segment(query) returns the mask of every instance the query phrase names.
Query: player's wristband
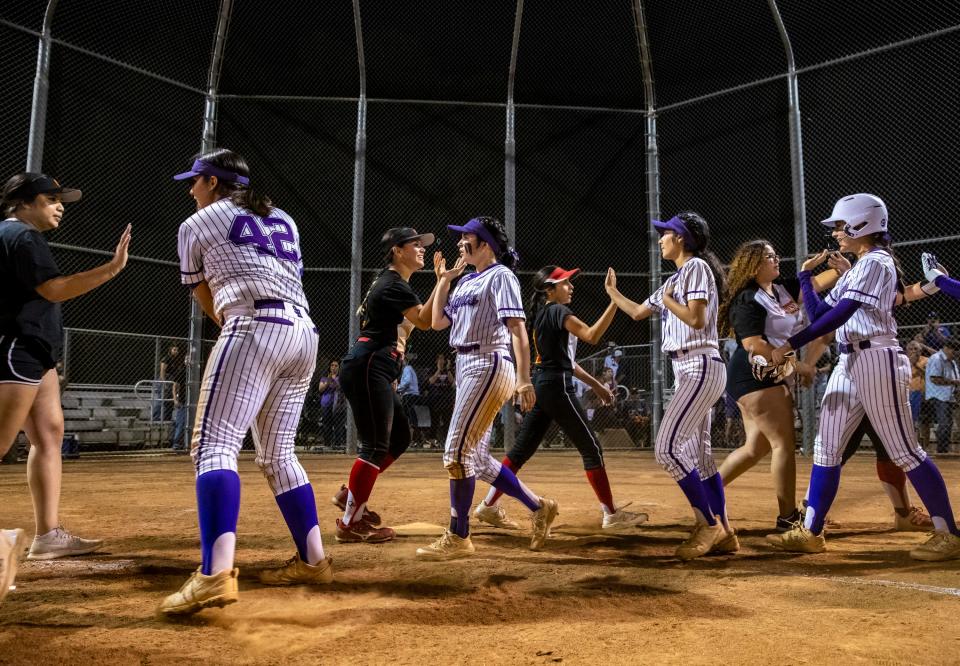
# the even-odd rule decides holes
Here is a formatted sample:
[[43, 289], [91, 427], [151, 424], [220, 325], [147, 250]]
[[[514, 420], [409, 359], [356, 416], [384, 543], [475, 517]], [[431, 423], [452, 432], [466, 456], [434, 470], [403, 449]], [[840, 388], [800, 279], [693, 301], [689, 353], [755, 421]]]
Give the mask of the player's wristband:
[[522, 393], [535, 390], [532, 383], [524, 383], [517, 386], [516, 390], [518, 393]]
[[927, 282], [920, 285], [921, 291], [928, 295], [933, 295], [939, 292], [940, 288], [933, 282]]

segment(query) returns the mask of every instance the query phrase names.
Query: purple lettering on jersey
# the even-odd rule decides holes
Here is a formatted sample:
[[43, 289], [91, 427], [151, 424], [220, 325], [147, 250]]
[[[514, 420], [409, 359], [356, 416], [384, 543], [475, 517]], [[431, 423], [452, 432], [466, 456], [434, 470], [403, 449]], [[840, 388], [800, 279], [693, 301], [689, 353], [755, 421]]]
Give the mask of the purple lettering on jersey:
[[273, 256], [281, 260], [298, 262], [300, 258], [296, 240], [291, 227], [286, 221], [278, 218], [265, 218], [260, 222], [252, 216], [246, 215], [240, 215], [235, 218], [231, 226], [228, 237], [230, 241], [237, 245], [255, 244], [258, 253]]
[[446, 308], [449, 312], [454, 313], [461, 308], [467, 306], [476, 306], [479, 302], [479, 297], [475, 294], [470, 295], [464, 295], [453, 298], [448, 304]]

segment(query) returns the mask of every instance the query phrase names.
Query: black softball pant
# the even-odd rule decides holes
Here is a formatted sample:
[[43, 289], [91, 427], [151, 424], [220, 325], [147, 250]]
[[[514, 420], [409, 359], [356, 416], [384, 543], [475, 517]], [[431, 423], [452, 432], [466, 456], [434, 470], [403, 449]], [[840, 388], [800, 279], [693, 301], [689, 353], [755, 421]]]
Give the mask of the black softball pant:
[[848, 460], [854, 455], [861, 445], [863, 437], [867, 436], [873, 444], [878, 462], [890, 462], [891, 459], [880, 439], [866, 415], [864, 415], [860, 423], [849, 439], [845, 447], [843, 452], [841, 465], [845, 465]]
[[340, 386], [351, 407], [359, 438], [358, 458], [379, 467], [388, 454], [395, 459], [404, 453], [410, 444], [410, 426], [399, 397], [391, 384], [399, 377], [401, 368], [398, 352], [391, 348], [383, 348], [371, 352], [359, 354], [352, 352], [341, 361]]
[[525, 415], [518, 435], [507, 456], [517, 468], [523, 466], [537, 451], [552, 421], [556, 421], [566, 436], [572, 440], [582, 457], [585, 470], [595, 469], [603, 466], [602, 449], [598, 439], [590, 426], [584, 409], [576, 396], [570, 372], [549, 372], [535, 369], [533, 380], [536, 396], [536, 403], [532, 410]]

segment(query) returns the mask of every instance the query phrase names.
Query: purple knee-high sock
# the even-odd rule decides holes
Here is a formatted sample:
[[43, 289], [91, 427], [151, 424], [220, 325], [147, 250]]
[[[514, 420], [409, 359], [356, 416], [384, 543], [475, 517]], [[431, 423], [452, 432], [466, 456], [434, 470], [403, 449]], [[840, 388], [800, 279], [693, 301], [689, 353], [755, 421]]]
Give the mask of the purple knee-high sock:
[[309, 563], [307, 548], [307, 538], [312, 529], [318, 525], [318, 520], [315, 500], [312, 485], [308, 483], [276, 496], [275, 498], [296, 545], [301, 561]]
[[827, 467], [814, 464], [812, 469], [810, 483], [808, 491], [808, 505], [804, 523], [805, 527], [817, 535], [822, 534], [827, 514], [836, 496], [840, 484], [841, 465]]
[[218, 537], [224, 533], [236, 533], [240, 502], [240, 480], [238, 474], [231, 470], [213, 470], [197, 476], [196, 487], [202, 556], [201, 573], [210, 576], [213, 547]]
[[712, 514], [724, 518], [726, 514], [725, 507], [725, 495], [723, 482], [720, 474], [718, 472], [702, 481], [705, 490]]
[[469, 534], [469, 518], [474, 494], [476, 477], [450, 480], [451, 512], [451, 531], [465, 539]]
[[539, 499], [523, 485], [513, 471], [505, 465], [503, 465], [498, 475], [492, 484], [495, 488], [501, 491], [505, 494], [516, 499], [525, 505], [531, 511], [538, 511], [540, 507]]
[[935, 523], [935, 529], [942, 531], [944, 528], [952, 534], [960, 536], [955, 520], [945, 483], [939, 470], [930, 458], [925, 458], [920, 465], [906, 473]]
[[686, 476], [678, 481], [679, 486], [687, 498], [692, 507], [701, 513], [704, 517], [708, 525], [716, 525], [716, 520], [713, 515], [705, 486], [701, 479], [698, 471], [695, 469]]

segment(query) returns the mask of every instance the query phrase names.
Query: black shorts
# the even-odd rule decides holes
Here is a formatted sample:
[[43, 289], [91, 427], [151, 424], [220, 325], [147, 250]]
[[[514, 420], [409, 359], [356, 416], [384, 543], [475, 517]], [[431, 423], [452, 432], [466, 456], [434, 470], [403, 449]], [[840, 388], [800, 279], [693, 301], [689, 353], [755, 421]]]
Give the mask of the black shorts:
[[726, 393], [736, 401], [746, 394], [784, 384], [782, 381], [759, 381], [753, 376], [749, 361], [749, 353], [739, 345], [728, 361]]
[[56, 366], [49, 361], [48, 356], [39, 350], [27, 339], [9, 335], [0, 335], [0, 383], [12, 383], [30, 385], [38, 385], [46, 371]]

